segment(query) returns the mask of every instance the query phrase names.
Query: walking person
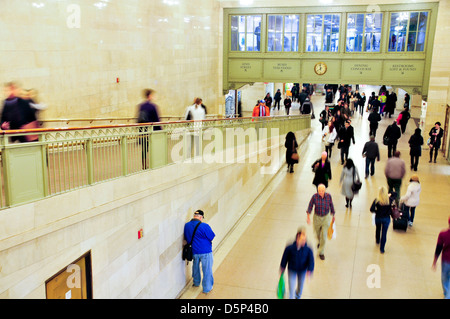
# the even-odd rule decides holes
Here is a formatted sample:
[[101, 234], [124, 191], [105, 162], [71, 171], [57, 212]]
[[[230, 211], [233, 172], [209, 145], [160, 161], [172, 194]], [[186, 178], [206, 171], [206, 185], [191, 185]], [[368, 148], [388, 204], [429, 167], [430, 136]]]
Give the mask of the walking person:
[[274, 102], [275, 100], [274, 106], [274, 110], [278, 107], [278, 112], [280, 109], [280, 102], [282, 98], [281, 94], [280, 89], [277, 89], [277, 91], [274, 96]]
[[272, 103], [273, 99], [272, 98], [270, 95], [270, 93], [267, 93], [264, 99], [266, 105], [270, 110]]
[[322, 134], [322, 139], [324, 140], [325, 144], [325, 150], [327, 153], [327, 158], [331, 158], [332, 153], [332, 149], [334, 145], [335, 140], [337, 137], [337, 133], [332, 121], [329, 121], [327, 126], [323, 129]]
[[362, 116], [363, 116], [366, 100], [366, 96], [364, 92], [363, 91], [360, 100], [359, 98], [359, 103], [360, 109], [359, 109], [361, 117]]
[[324, 252], [327, 239], [328, 228], [330, 227], [330, 223], [335, 221], [335, 212], [333, 203], [331, 195], [328, 193], [326, 193], [326, 189], [325, 185], [321, 184], [317, 187], [317, 192], [313, 195], [310, 201], [306, 212], [307, 214], [307, 224], [310, 225], [311, 223], [310, 215], [314, 205], [314, 211], [313, 222], [314, 230], [318, 240], [318, 253], [321, 260], [325, 260]]
[[423, 138], [421, 135], [421, 130], [420, 128], [416, 128], [414, 133], [410, 138], [408, 142], [410, 147], [411, 169], [412, 170], [417, 171], [418, 168], [419, 158], [421, 156], [422, 150], [422, 146], [424, 143]]
[[360, 180], [358, 171], [354, 164], [352, 159], [348, 158], [343, 168], [340, 179], [341, 187], [341, 193], [345, 196], [346, 202], [345, 208], [352, 207], [352, 201], [355, 194], [353, 190], [353, 185], [355, 181]]
[[289, 174], [294, 172], [293, 168], [294, 164], [298, 163], [298, 160], [292, 159], [292, 155], [297, 153], [298, 144], [294, 133], [292, 132], [288, 132], [285, 139], [286, 155], [286, 160]]
[[441, 144], [441, 140], [443, 135], [443, 131], [441, 128], [441, 124], [440, 122], [436, 122], [434, 127], [431, 129], [429, 133], [430, 139], [429, 148], [430, 146], [430, 158], [429, 163], [433, 162], [432, 161], [433, 153], [434, 150], [434, 163], [436, 163], [438, 152], [439, 149]]
[[392, 158], [392, 154], [396, 152], [398, 140], [401, 136], [401, 132], [399, 127], [397, 126], [397, 122], [395, 121], [394, 120], [393, 124], [389, 125], [386, 130], [383, 136], [383, 142], [388, 148], [388, 158]]
[[378, 145], [375, 141], [375, 136], [371, 135], [369, 141], [365, 143], [364, 148], [363, 146], [362, 156], [366, 158], [365, 163], [365, 178], [368, 178], [369, 172], [369, 165], [370, 167], [370, 175], [373, 176], [375, 172], [375, 160], [380, 161], [380, 154]]
[[287, 95], [283, 102], [285, 107], [286, 113], [286, 115], [289, 115], [291, 106], [292, 106], [292, 101], [289, 96], [290, 95]]
[[397, 119], [397, 124], [400, 125], [402, 134], [404, 134], [405, 133], [407, 124], [411, 116], [408, 110], [409, 109], [405, 107], [404, 109], [399, 115]]
[[[194, 214], [192, 219], [184, 225], [184, 239], [189, 244], [192, 240], [193, 263], [192, 268], [193, 284], [195, 287], [199, 287], [201, 282], [204, 294], [208, 293], [212, 290], [214, 282], [213, 274], [212, 270], [213, 264], [212, 241], [214, 239], [215, 235], [210, 226], [204, 222], [204, 212], [201, 210], [197, 210]], [[201, 279], [200, 264], [202, 265], [203, 280]], [[199, 224], [194, 237], [193, 236], [194, 230], [198, 223]]]
[[368, 117], [369, 125], [369, 136], [376, 136], [376, 132], [378, 128], [379, 122], [381, 121], [381, 117], [376, 108], [372, 108], [372, 109]]
[[347, 160], [351, 143], [355, 144], [354, 131], [353, 127], [351, 125], [351, 120], [346, 120], [344, 126], [338, 133], [339, 138], [340, 140], [341, 158], [341, 162], [342, 166], [344, 164], [344, 160]]
[[321, 155], [321, 158], [315, 161], [312, 166], [312, 169], [315, 174], [314, 176], [313, 183], [316, 187], [317, 189], [320, 184], [322, 184], [326, 187], [328, 187], [328, 181], [332, 179], [331, 166], [331, 165], [328, 159], [327, 152], [323, 151]]
[[285, 248], [280, 265], [280, 272], [283, 276], [287, 265], [288, 271], [289, 295], [289, 299], [300, 299], [302, 294], [304, 284], [306, 276], [310, 277], [314, 270], [314, 258], [312, 249], [307, 245], [306, 238], [306, 227], [301, 227], [297, 232], [295, 241], [290, 245]]
[[319, 121], [322, 125], [322, 130], [324, 130], [325, 126], [329, 124], [328, 123], [330, 120], [332, 116], [331, 112], [328, 105], [325, 105], [325, 109], [323, 110], [322, 111], [319, 116]]
[[446, 299], [450, 299], [450, 218], [449, 216], [448, 223], [449, 228], [440, 232], [438, 238], [436, 246], [434, 258], [432, 266], [433, 271], [436, 271], [437, 261], [442, 252], [441, 263], [441, 279], [443, 290], [445, 300]]
[[407, 188], [406, 194], [400, 198], [400, 203], [403, 203], [404, 207], [404, 211], [403, 211], [406, 215], [408, 219], [408, 225], [412, 228], [415, 215], [415, 211], [420, 201], [420, 197], [421, 187], [418, 176], [419, 175], [415, 174], [411, 176], [410, 181]]
[[376, 229], [375, 234], [376, 244], [380, 246], [380, 252], [383, 253], [385, 252], [385, 246], [387, 238], [387, 233], [389, 226], [392, 213], [392, 206], [393, 200], [386, 188], [383, 186], [379, 188], [379, 192], [377, 198], [373, 202], [370, 208], [370, 212], [375, 213], [375, 221]]
[[396, 151], [393, 157], [389, 158], [387, 161], [385, 169], [385, 175], [387, 179], [387, 183], [389, 188], [389, 193], [396, 192], [396, 198], [398, 199], [400, 195], [400, 191], [403, 178], [406, 172], [405, 166], [405, 162], [400, 158], [400, 152]]

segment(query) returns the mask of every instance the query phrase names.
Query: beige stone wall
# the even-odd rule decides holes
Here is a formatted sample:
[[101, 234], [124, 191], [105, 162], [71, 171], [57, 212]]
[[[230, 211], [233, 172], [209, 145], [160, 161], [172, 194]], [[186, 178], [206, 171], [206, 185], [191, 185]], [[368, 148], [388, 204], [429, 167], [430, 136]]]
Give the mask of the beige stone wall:
[[0, 71], [0, 82], [17, 81], [25, 88], [34, 88], [39, 91], [40, 100], [48, 105], [48, 109], [40, 114], [42, 119], [100, 117], [119, 117], [136, 116], [136, 107], [142, 100], [142, 89], [152, 88], [157, 91], [157, 103], [162, 115], [182, 115], [187, 105], [191, 105], [196, 96], [202, 97], [210, 113], [217, 113], [224, 103], [221, 87], [221, 10], [217, 1], [194, 0], [132, 1], [81, 0], [43, 1], [21, 1], [3, 1], [0, 13]]
[[[184, 224], [190, 220], [194, 211], [200, 209], [204, 210], [207, 223], [211, 226], [216, 235], [213, 244], [213, 250], [217, 247], [258, 195], [266, 186], [284, 162], [285, 152], [283, 135], [273, 142], [264, 145], [273, 146], [268, 165], [264, 166], [247, 150], [245, 164], [234, 161], [230, 163], [178, 163], [144, 173], [133, 175], [44, 199], [33, 203], [2, 210], [0, 216], [0, 299], [17, 298], [46, 298], [45, 282], [87, 252], [91, 252], [92, 264], [93, 298], [175, 298], [191, 278], [191, 263], [188, 267], [181, 259]], [[296, 134], [299, 142], [309, 135], [309, 129]], [[257, 148], [262, 155], [269, 154], [265, 148]], [[145, 237], [138, 239], [138, 232], [142, 228]]]

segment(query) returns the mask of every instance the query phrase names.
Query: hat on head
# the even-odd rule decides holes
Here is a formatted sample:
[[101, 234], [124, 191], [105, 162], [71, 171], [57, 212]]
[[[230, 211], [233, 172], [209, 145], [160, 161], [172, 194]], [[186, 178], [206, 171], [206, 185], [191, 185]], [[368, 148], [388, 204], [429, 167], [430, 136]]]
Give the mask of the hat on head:
[[417, 181], [418, 183], [419, 179], [419, 178], [417, 174], [413, 174], [411, 177], [412, 182], [413, 181]]
[[198, 211], [194, 212], [194, 214], [201, 215], [203, 218], [204, 216], [204, 212], [201, 210], [196, 210]]

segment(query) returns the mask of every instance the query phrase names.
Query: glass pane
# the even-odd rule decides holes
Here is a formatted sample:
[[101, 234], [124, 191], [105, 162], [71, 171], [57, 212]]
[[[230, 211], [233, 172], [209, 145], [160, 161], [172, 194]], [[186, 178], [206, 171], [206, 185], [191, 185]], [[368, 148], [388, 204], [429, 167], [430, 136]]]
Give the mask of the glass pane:
[[232, 16], [231, 19], [231, 50], [233, 51], [237, 51], [238, 49], [238, 39], [239, 35], [238, 31], [239, 23], [239, 17], [237, 16]]
[[347, 33], [347, 39], [346, 44], [348, 52], [361, 52], [362, 50], [363, 31], [364, 27], [364, 14], [349, 14], [347, 24], [348, 22]]
[[268, 19], [268, 40], [267, 38], [268, 44], [268, 51], [274, 51], [275, 33], [275, 24], [276, 16], [269, 16]]
[[406, 43], [406, 33], [407, 25], [409, 17], [409, 12], [398, 12], [396, 13], [392, 13], [391, 16], [390, 32], [389, 41], [389, 51], [404, 51]]
[[284, 51], [298, 51], [298, 38], [299, 20], [299, 16], [297, 15], [287, 15], [283, 18], [285, 19], [284, 34]]
[[322, 45], [321, 41], [322, 35], [322, 15], [307, 15], [307, 30], [306, 47], [306, 51], [311, 52], [320, 52]]
[[425, 37], [426, 33], [424, 32], [418, 32], [417, 39], [416, 47], [416, 51], [424, 51]]
[[422, 12], [420, 13], [419, 24], [419, 31], [422, 32], [426, 32], [427, 20], [428, 16], [428, 12]]
[[409, 32], [408, 37], [407, 51], [415, 51], [416, 37], [416, 32]]
[[282, 51], [282, 33], [278, 33], [277, 31], [275, 38], [275, 51]]
[[418, 21], [419, 12], [411, 12], [410, 15], [410, 22], [409, 31], [413, 31], [413, 32], [417, 31], [417, 27]]
[[261, 16], [247, 16], [247, 35], [246, 33], [247, 39], [247, 51], [260, 51], [260, 47], [261, 27]]
[[381, 31], [382, 21], [382, 13], [376, 13], [374, 14], [366, 14], [365, 38], [365, 51], [370, 52], [379, 52], [380, 48]]

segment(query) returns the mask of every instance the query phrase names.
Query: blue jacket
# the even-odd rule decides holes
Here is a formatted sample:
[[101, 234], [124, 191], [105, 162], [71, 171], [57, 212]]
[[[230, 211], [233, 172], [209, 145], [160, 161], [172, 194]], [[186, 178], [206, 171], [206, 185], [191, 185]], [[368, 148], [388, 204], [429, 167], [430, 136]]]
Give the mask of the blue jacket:
[[314, 260], [313, 251], [306, 244], [298, 250], [297, 249], [296, 241], [291, 245], [287, 246], [283, 254], [281, 262], [280, 267], [284, 269], [286, 268], [286, 264], [288, 265], [288, 269], [296, 272], [309, 271], [313, 272], [314, 268]]
[[[204, 254], [212, 252], [212, 240], [214, 239], [215, 235], [211, 228], [208, 224], [202, 222], [197, 229], [192, 245], [193, 254]], [[195, 227], [199, 221], [193, 218], [192, 220], [185, 224], [184, 231], [184, 237], [187, 243], [191, 243], [192, 235], [194, 231]]]

